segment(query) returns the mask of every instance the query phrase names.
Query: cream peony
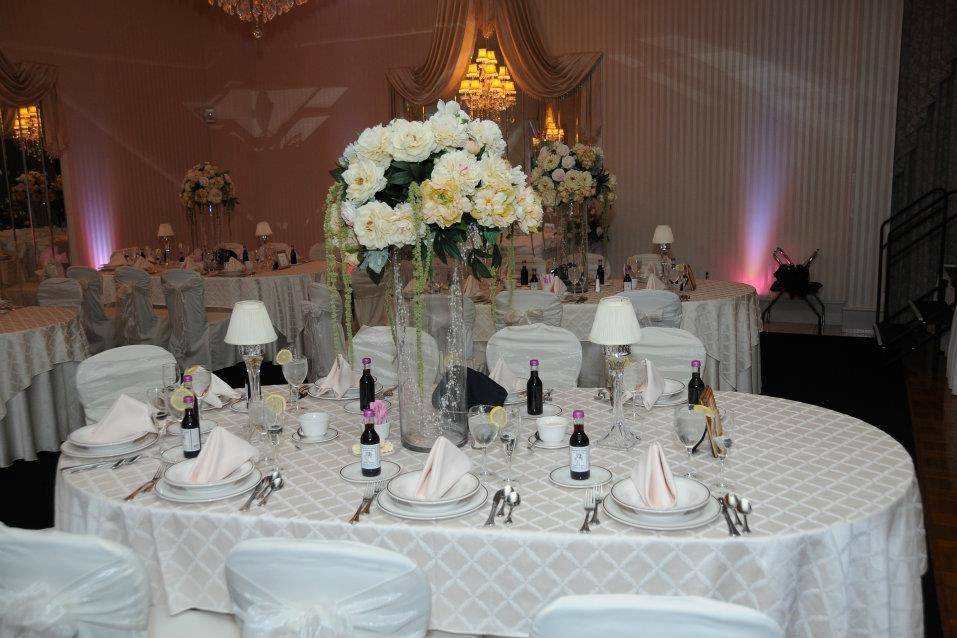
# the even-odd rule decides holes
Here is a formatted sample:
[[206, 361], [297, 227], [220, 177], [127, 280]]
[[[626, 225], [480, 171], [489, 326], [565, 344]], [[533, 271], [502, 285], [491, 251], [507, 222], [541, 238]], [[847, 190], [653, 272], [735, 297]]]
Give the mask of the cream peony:
[[222, 202], [223, 198], [222, 191], [217, 188], [210, 188], [207, 193], [207, 198], [210, 203], [214, 204], [218, 204]]
[[566, 155], [562, 157], [561, 164], [562, 168], [566, 169], [570, 169], [574, 168], [576, 163], [574, 155]]
[[381, 125], [377, 125], [363, 130], [355, 144], [355, 154], [357, 158], [368, 160], [380, 165], [388, 166], [391, 162], [389, 130]]
[[516, 215], [519, 227], [524, 233], [535, 232], [540, 228], [544, 214], [541, 202], [535, 192], [531, 187], [525, 187], [517, 199]]
[[550, 172], [559, 166], [560, 161], [560, 157], [551, 146], [543, 146], [538, 155], [537, 166], [541, 168], [544, 171]]
[[359, 207], [356, 211], [353, 228], [359, 243], [367, 249], [384, 249], [390, 246], [402, 246], [415, 242], [414, 220], [412, 216], [411, 207], [401, 210], [395, 210], [387, 204], [377, 201], [371, 201]]
[[562, 168], [558, 168], [551, 172], [551, 179], [555, 182], [560, 182], [564, 180], [566, 173]]
[[460, 221], [463, 213], [471, 211], [472, 207], [472, 200], [463, 195], [456, 183], [449, 181], [426, 180], [421, 187], [423, 205], [422, 212], [423, 220], [428, 224], [434, 224], [442, 228], [446, 228]]
[[444, 102], [439, 100], [436, 113], [431, 116], [428, 121], [431, 127], [436, 144], [439, 148], [452, 149], [461, 149], [469, 142], [467, 125], [468, 117], [462, 110], [460, 106], [454, 101]]
[[413, 245], [424, 233], [424, 229], [416, 229], [413, 209], [409, 203], [403, 202], [395, 207], [391, 220], [392, 228], [391, 232], [392, 238], [391, 244], [397, 246]]
[[558, 155], [563, 157], [569, 155], [570, 149], [565, 143], [560, 143], [555, 146], [555, 150], [558, 154]]
[[511, 166], [507, 160], [499, 156], [485, 155], [479, 163], [480, 167], [481, 178], [483, 186], [492, 186], [500, 189], [504, 189], [511, 185], [517, 186], [525, 184], [525, 176], [521, 168]]
[[477, 119], [468, 122], [468, 131], [471, 138], [476, 142], [485, 148], [485, 156], [492, 155], [501, 156], [504, 152], [506, 147], [500, 127], [494, 121]]
[[462, 194], [471, 194], [475, 190], [482, 175], [480, 164], [473, 155], [465, 151], [460, 150], [446, 153], [436, 160], [431, 176], [431, 181], [446, 184], [454, 184]]
[[490, 228], [505, 228], [517, 220], [512, 190], [499, 190], [488, 186], [484, 186], [477, 191], [472, 215], [480, 225]]
[[388, 184], [384, 174], [384, 167], [369, 160], [357, 159], [344, 171], [342, 176], [347, 186], [347, 197], [357, 204], [362, 204], [370, 199]]
[[392, 122], [389, 126], [390, 152], [395, 160], [409, 162], [420, 162], [428, 158], [435, 149], [435, 141], [431, 126], [426, 122], [413, 122], [397, 119]]
[[207, 201], [207, 191], [201, 187], [194, 192], [194, 199], [198, 202], [203, 203]]

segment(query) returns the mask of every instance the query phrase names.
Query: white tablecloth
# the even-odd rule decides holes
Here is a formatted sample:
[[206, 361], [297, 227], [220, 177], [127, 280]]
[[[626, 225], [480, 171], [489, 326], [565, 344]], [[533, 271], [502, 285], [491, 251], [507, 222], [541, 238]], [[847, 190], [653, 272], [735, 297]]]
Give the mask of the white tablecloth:
[[75, 366], [89, 355], [88, 344], [76, 309], [45, 307], [25, 307], [0, 315], [0, 429], [0, 467], [9, 465], [16, 459], [35, 460], [37, 451], [55, 451], [68, 432], [83, 424], [75, 388]]
[[[290, 342], [296, 341], [304, 326], [301, 308], [302, 301], [308, 299], [308, 285], [319, 279], [325, 269], [324, 261], [315, 261], [296, 265], [284, 270], [258, 272], [254, 275], [242, 277], [210, 276], [203, 277], [205, 307], [230, 309], [238, 300], [263, 300], [277, 330]], [[115, 302], [115, 287], [112, 273], [103, 272], [103, 303]], [[165, 298], [159, 274], [152, 276], [152, 300], [155, 305], [165, 306]]]
[[[55, 525], [67, 531], [97, 534], [133, 548], [148, 566], [154, 599], [168, 604], [173, 613], [192, 607], [222, 612], [232, 611], [224, 580], [224, 559], [233, 546], [243, 539], [272, 536], [320, 539], [348, 539], [399, 551], [417, 562], [427, 574], [433, 591], [431, 626], [443, 631], [526, 636], [533, 616], [547, 602], [562, 595], [608, 592], [703, 596], [750, 606], [768, 613], [792, 636], [921, 637], [923, 624], [920, 577], [927, 567], [920, 497], [911, 458], [890, 436], [854, 418], [813, 406], [757, 395], [719, 392], [720, 405], [738, 411], [736, 440], [727, 475], [754, 504], [753, 535], [729, 539], [723, 519], [693, 531], [662, 533], [642, 531], [605, 519], [589, 536], [577, 533], [582, 518], [581, 493], [549, 484], [547, 472], [568, 462], [567, 450], [529, 452], [521, 444], [514, 466], [523, 500], [512, 527], [482, 527], [488, 509], [445, 522], [408, 522], [391, 517], [377, 508], [357, 526], [346, 523], [361, 498], [362, 488], [339, 479], [338, 468], [355, 459], [349, 451], [360, 431], [357, 417], [343, 413], [340, 403], [307, 399], [303, 407], [323, 406], [342, 435], [328, 444], [296, 450], [287, 439], [281, 450], [287, 486], [273, 496], [267, 508], [238, 514], [241, 497], [213, 504], [183, 505], [164, 502], [152, 493], [127, 504], [121, 500], [136, 485], [152, 477], [157, 462], [147, 460], [113, 471], [107, 469], [58, 475]], [[684, 453], [673, 440], [670, 408], [642, 414], [637, 428], [645, 440], [635, 452], [594, 449], [593, 462], [624, 478], [649, 440], [660, 440], [672, 465], [681, 466]], [[556, 391], [555, 401], [566, 409], [583, 408], [592, 440], [599, 438], [610, 412], [607, 403], [594, 400], [594, 389]], [[401, 449], [389, 457], [408, 470], [420, 468], [426, 456]], [[237, 426], [244, 418], [228, 411], [205, 414], [225, 425]], [[717, 462], [695, 457], [699, 470], [713, 477]], [[494, 470], [503, 469], [501, 448], [490, 453]], [[477, 467], [479, 452], [467, 450]], [[525, 435], [533, 427], [528, 420], [521, 427]]]
[[[748, 284], [713, 280], [701, 280], [696, 290], [688, 293], [690, 300], [682, 302], [683, 317], [680, 327], [698, 336], [704, 344], [708, 358], [705, 367], [705, 381], [717, 389], [759, 393], [761, 386], [760, 359], [760, 308], [756, 290]], [[599, 294], [590, 292], [588, 302], [579, 304], [563, 303], [562, 326], [572, 332], [582, 341], [587, 341], [597, 308], [598, 299], [621, 292], [621, 281], [613, 281]], [[476, 304], [476, 320], [473, 332], [475, 341], [486, 342], [495, 331], [490, 304]]]

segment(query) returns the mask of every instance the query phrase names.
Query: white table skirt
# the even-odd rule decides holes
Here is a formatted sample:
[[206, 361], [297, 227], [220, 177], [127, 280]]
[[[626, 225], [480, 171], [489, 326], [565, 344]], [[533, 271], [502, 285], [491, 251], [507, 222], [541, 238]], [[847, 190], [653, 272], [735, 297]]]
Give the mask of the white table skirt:
[[[122, 499], [135, 486], [153, 476], [156, 461], [142, 461], [115, 471], [103, 469], [57, 476], [56, 525], [62, 530], [95, 534], [130, 546], [148, 566], [154, 599], [167, 604], [174, 614], [191, 607], [220, 612], [232, 611], [224, 579], [224, 558], [238, 541], [259, 537], [348, 539], [399, 551], [417, 562], [429, 577], [433, 592], [431, 628], [447, 631], [518, 636], [527, 634], [532, 617], [549, 601], [563, 595], [607, 592], [706, 596], [766, 611], [791, 636], [917, 637], [923, 634], [920, 578], [927, 566], [920, 497], [911, 458], [892, 438], [857, 419], [821, 408], [759, 395], [718, 393], [719, 404], [737, 411], [736, 442], [727, 475], [754, 504], [753, 534], [729, 539], [723, 519], [692, 531], [660, 533], [637, 530], [607, 519], [588, 536], [577, 533], [582, 518], [581, 493], [548, 483], [547, 471], [567, 462], [567, 450], [530, 452], [520, 445], [514, 467], [523, 500], [512, 527], [482, 527], [488, 508], [451, 521], [430, 523], [396, 520], [375, 507], [357, 526], [347, 523], [361, 496], [361, 487], [341, 481], [337, 469], [355, 459], [349, 451], [360, 430], [356, 417], [342, 412], [341, 403], [306, 399], [303, 407], [328, 410], [340, 437], [324, 445], [296, 450], [286, 438], [281, 449], [287, 486], [272, 497], [267, 508], [237, 513], [242, 498], [202, 505], [175, 505], [150, 494], [126, 504]], [[624, 478], [649, 440], [660, 440], [674, 466], [684, 464], [683, 451], [673, 440], [670, 408], [641, 414], [637, 428], [645, 440], [634, 453], [595, 449], [592, 460]], [[593, 389], [557, 390], [554, 400], [566, 410], [585, 409], [589, 433], [597, 440], [610, 413], [607, 402], [596, 402]], [[409, 470], [421, 467], [426, 456], [401, 449], [387, 458]], [[235, 430], [245, 418], [227, 410], [206, 415]], [[700, 472], [713, 477], [717, 462], [695, 457]], [[490, 453], [494, 471], [504, 468], [499, 446]], [[525, 436], [533, 426], [526, 420], [520, 433]], [[466, 450], [476, 465], [481, 455]], [[172, 437], [157, 447], [174, 445]]]

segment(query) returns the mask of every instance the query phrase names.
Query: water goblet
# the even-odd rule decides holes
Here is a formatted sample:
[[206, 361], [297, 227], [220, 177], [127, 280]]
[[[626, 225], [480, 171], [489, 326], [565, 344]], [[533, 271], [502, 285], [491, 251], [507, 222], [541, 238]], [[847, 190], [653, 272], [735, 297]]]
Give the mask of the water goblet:
[[248, 440], [252, 443], [256, 438], [265, 435], [266, 429], [266, 408], [263, 401], [259, 399], [249, 400], [247, 415]]
[[726, 479], [725, 472], [726, 461], [733, 443], [733, 434], [735, 427], [735, 414], [731, 409], [718, 409], [721, 429], [721, 433], [717, 436], [715, 441], [718, 453], [719, 465], [719, 473], [714, 485], [715, 488], [729, 492], [733, 490], [733, 485]]
[[178, 364], [174, 362], [172, 363], [167, 363], [162, 365], [162, 379], [163, 385], [166, 390], [171, 391], [179, 384], [181, 375]]
[[487, 459], [489, 446], [495, 438], [497, 431], [496, 425], [489, 420], [489, 413], [496, 406], [484, 405], [477, 405], [468, 409], [468, 424], [475, 446], [483, 451], [482, 469], [478, 476], [487, 484], [496, 476], [488, 470]]
[[196, 403], [196, 407], [197, 417], [201, 419], [203, 400], [209, 391], [212, 380], [212, 373], [204, 368], [200, 366], [193, 371], [192, 378], [192, 388], [197, 398]]
[[265, 411], [265, 428], [272, 452], [270, 456], [275, 470], [279, 470], [280, 465], [279, 458], [279, 448], [284, 427], [285, 411], [274, 412], [267, 408]]
[[684, 405], [674, 409], [674, 428], [677, 439], [686, 449], [688, 457], [688, 468], [684, 475], [689, 478], [697, 478], [692, 463], [693, 449], [701, 437], [706, 428], [706, 420], [704, 414], [694, 411], [692, 406]]
[[162, 433], [165, 427], [165, 422], [168, 416], [166, 392], [165, 388], [152, 388], [147, 390], [146, 397], [152, 423]]
[[283, 374], [285, 379], [290, 386], [294, 401], [296, 411], [300, 412], [300, 402], [299, 389], [305, 380], [308, 370], [308, 361], [303, 355], [294, 355], [292, 360], [288, 363], [282, 365]]

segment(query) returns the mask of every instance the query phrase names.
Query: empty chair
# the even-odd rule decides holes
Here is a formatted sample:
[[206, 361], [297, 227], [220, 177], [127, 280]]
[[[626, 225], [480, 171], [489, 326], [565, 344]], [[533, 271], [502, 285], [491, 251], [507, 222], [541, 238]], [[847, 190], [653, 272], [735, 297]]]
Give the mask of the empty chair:
[[10, 528], [0, 525], [0, 636], [28, 636], [32, 638], [57, 638], [69, 636], [80, 638], [122, 638], [145, 637], [149, 620], [150, 591], [146, 570], [139, 558], [129, 548], [92, 536], [70, 534], [52, 530], [36, 531]]
[[567, 596], [556, 599], [544, 607], [533, 620], [529, 638], [604, 638], [608, 636], [639, 636], [646, 638], [783, 638], [784, 634], [780, 627], [766, 614], [744, 606], [694, 596], [602, 595]]
[[172, 354], [160, 347], [148, 345], [135, 345], [111, 349], [88, 358], [79, 364], [76, 377], [77, 389], [88, 425], [98, 422], [106, 413], [120, 394], [124, 393], [138, 400], [145, 402], [147, 389], [163, 387], [162, 369], [164, 364], [173, 364], [177, 362]]
[[128, 266], [120, 266], [115, 270], [114, 279], [116, 294], [115, 343], [118, 345], [155, 344], [163, 342], [163, 334], [167, 326], [161, 321], [154, 309], [151, 300], [152, 284], [150, 275], [141, 269]]
[[540, 363], [539, 374], [545, 387], [576, 387], [582, 363], [582, 350], [581, 343], [574, 334], [563, 328], [541, 324], [509, 326], [498, 331], [489, 339], [486, 352], [486, 359], [489, 370], [493, 370], [500, 357], [518, 378], [527, 378], [530, 359], [538, 359]]
[[[452, 316], [450, 308], [451, 296], [446, 294], [423, 295], [422, 302], [423, 329], [435, 338], [440, 351], [444, 353], [449, 352], [449, 345], [450, 329], [452, 325]], [[464, 355], [466, 359], [471, 358], [473, 349], [472, 336], [476, 313], [474, 302], [468, 298], [463, 298], [462, 305], [462, 321], [465, 350]]]
[[504, 291], [497, 294], [493, 303], [493, 316], [496, 329], [500, 329], [507, 325], [527, 325], [537, 323], [542, 323], [552, 326], [560, 326], [562, 321], [562, 304], [555, 294], [549, 292], [516, 290], [511, 292]]
[[345, 352], [345, 341], [342, 325], [343, 304], [338, 291], [333, 291], [325, 284], [311, 283], [308, 290], [308, 300], [302, 302], [302, 310], [304, 318], [303, 338], [306, 355], [309, 361], [309, 380], [313, 381], [318, 377], [327, 375], [336, 357], [336, 352]]
[[[395, 345], [391, 328], [387, 326], [363, 326], [353, 338], [353, 356], [352, 365], [354, 370], [358, 371], [362, 369], [361, 361], [363, 357], [372, 357], [373, 375], [382, 387], [397, 386], [398, 376], [398, 364]], [[422, 353], [426, 384], [434, 383], [439, 375], [440, 354], [435, 340], [428, 332], [422, 331]], [[416, 345], [416, 333], [414, 327], [407, 327], [405, 335], [407, 347], [414, 349]]]
[[107, 316], [102, 303], [102, 276], [96, 270], [87, 267], [71, 266], [67, 271], [67, 276], [79, 283], [82, 289], [82, 305], [81, 316], [91, 353], [96, 354], [112, 347], [113, 343], [113, 321]]
[[642, 329], [640, 342], [631, 345], [633, 366], [625, 371], [625, 384], [634, 384], [633, 365], [644, 359], [651, 360], [663, 376], [685, 381], [690, 377], [692, 360], [699, 360], [702, 364], [702, 372], [704, 372], [706, 352], [702, 341], [692, 333], [678, 328], [652, 327]]
[[222, 369], [233, 363], [233, 347], [225, 343], [224, 339], [230, 316], [229, 312], [207, 313], [204, 298], [204, 285], [202, 277], [194, 270], [172, 269], [164, 272], [161, 276], [170, 322], [169, 350], [183, 369], [195, 364], [203, 365], [208, 370]]
[[392, 301], [386, 298], [386, 286], [382, 284], [377, 284], [373, 282], [365, 271], [357, 269], [352, 273], [353, 306], [356, 320], [359, 326], [379, 326], [388, 325], [388, 319], [385, 306]]
[[83, 302], [83, 294], [81, 285], [76, 281], [69, 278], [58, 277], [45, 279], [40, 283], [37, 289], [37, 306], [70, 307], [80, 310]]
[[641, 327], [680, 327], [682, 316], [682, 306], [680, 298], [673, 292], [662, 290], [637, 290], [620, 292], [616, 296], [628, 299], [632, 304]]
[[363, 638], [386, 636], [401, 638], [414, 638], [426, 635], [431, 609], [430, 585], [424, 573], [414, 562], [395, 552], [368, 545], [344, 541], [311, 541], [263, 538], [244, 541], [235, 546], [226, 559], [226, 582], [244, 638], [283, 636], [335, 636]]

